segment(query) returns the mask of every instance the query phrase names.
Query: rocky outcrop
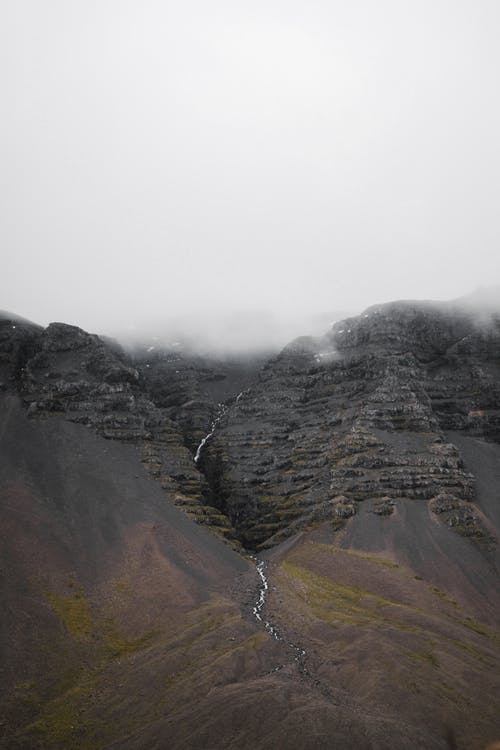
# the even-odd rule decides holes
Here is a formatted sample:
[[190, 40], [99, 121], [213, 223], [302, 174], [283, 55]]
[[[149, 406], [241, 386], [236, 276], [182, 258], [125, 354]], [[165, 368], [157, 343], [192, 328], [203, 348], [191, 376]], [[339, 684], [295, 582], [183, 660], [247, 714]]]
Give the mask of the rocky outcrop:
[[177, 346], [170, 350], [165, 350], [155, 345], [135, 349], [131, 354], [131, 361], [140, 375], [141, 387], [155, 405], [163, 410], [168, 417], [180, 425], [185, 443], [194, 454], [216, 414], [221, 403], [230, 402], [254, 380], [264, 361], [261, 357], [247, 357], [217, 359], [183, 351]]
[[91, 335], [76, 327], [53, 322], [37, 338], [35, 352], [23, 365], [21, 379], [21, 391], [31, 414], [63, 413], [72, 421], [90, 425], [105, 437], [131, 440], [150, 437], [156, 421], [154, 405], [148, 402], [135, 386], [140, 377], [137, 370], [125, 364], [118, 350], [114, 351], [107, 346], [96, 336]]
[[337, 499], [341, 495], [351, 514], [360, 502], [369, 502], [374, 511], [389, 518], [401, 502], [414, 501], [428, 502], [435, 513], [443, 493], [453, 498], [455, 514], [435, 514], [456, 530], [491, 544], [492, 537], [472, 503], [474, 499], [474, 477], [466, 471], [458, 449], [445, 437], [449, 428], [498, 440], [500, 405], [500, 323], [494, 316], [488, 321], [477, 321], [470, 312], [422, 303], [395, 303], [366, 310], [361, 316], [337, 323], [323, 339], [298, 339], [266, 366], [255, 384], [229, 409], [225, 421], [208, 447], [203, 461], [206, 473], [217, 481], [219, 508], [227, 514], [246, 545], [257, 548], [272, 545], [298, 529], [329, 517], [337, 528], [342, 517]]
[[23, 367], [35, 350], [36, 342], [43, 329], [39, 326], [10, 313], [0, 311], [0, 392], [17, 387], [22, 375]]
[[105, 438], [129, 442], [137, 446], [144, 465], [167, 493], [194, 518], [236, 544], [235, 534], [227, 517], [210, 505], [210, 491], [204, 477], [193, 462], [194, 447], [204, 434], [205, 426], [217, 408], [209, 391], [201, 391], [199, 384], [205, 381], [219, 383], [228, 379], [225, 371], [215, 371], [206, 365], [172, 352], [162, 352], [153, 362], [149, 352], [126, 354], [117, 343], [99, 338], [76, 327], [55, 322], [44, 329], [6, 314], [0, 322], [0, 359], [2, 388], [18, 390], [31, 418], [41, 421], [57, 414], [73, 422], [87, 425]]

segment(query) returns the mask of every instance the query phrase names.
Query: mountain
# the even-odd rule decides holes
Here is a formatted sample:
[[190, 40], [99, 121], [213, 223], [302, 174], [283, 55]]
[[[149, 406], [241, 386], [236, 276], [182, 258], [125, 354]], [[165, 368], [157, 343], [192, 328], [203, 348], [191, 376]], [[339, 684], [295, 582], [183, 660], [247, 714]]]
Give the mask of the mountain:
[[334, 325], [324, 336], [298, 338], [269, 360], [257, 355], [198, 355], [179, 346], [142, 345], [126, 352], [115, 342], [57, 322], [44, 328], [5, 312], [0, 315], [0, 494], [3, 617], [1, 623], [0, 746], [7, 748], [245, 749], [388, 748], [480, 748], [500, 736], [500, 603], [498, 538], [500, 531], [500, 317], [491, 304], [482, 312], [470, 301], [447, 303], [399, 302], [376, 306]]

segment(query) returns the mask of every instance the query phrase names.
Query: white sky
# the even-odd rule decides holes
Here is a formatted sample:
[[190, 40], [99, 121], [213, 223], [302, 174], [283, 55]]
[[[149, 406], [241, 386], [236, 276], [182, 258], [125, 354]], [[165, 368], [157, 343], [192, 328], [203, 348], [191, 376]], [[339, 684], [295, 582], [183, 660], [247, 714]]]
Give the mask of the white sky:
[[500, 2], [494, 0], [213, 0], [3, 0], [0, 6], [1, 168], [0, 178], [2, 270], [0, 281], [0, 306], [43, 323], [59, 319], [104, 332], [134, 323], [201, 310], [262, 309], [283, 315], [331, 310], [360, 310], [370, 304], [401, 298], [452, 298], [500, 280], [499, 226], [500, 170]]

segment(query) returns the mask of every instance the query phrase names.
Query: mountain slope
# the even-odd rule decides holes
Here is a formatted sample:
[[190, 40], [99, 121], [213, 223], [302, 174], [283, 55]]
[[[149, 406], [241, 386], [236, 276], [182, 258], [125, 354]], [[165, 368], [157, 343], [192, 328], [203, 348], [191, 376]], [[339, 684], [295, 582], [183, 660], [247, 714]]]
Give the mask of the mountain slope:
[[[322, 339], [298, 339], [259, 372], [260, 361], [216, 362], [172, 352], [125, 354], [117, 345], [60, 323], [44, 329], [5, 313], [0, 321], [0, 501], [3, 616], [1, 621], [0, 742], [4, 748], [171, 748], [178, 749], [357, 748], [377, 750], [447, 747], [446, 734], [452, 728], [459, 749], [479, 749], [499, 735], [500, 597], [498, 571], [500, 449], [498, 439], [500, 353], [498, 320], [478, 321], [468, 309], [394, 302], [337, 325]], [[215, 430], [194, 461], [197, 442], [207, 435], [221, 400], [226, 401]], [[240, 544], [260, 549], [260, 574]]]
[[[237, 575], [246, 572], [248, 563], [165, 501], [163, 492], [144, 470], [136, 448], [103, 440], [83, 427], [55, 418], [38, 424], [27, 421], [14, 397], [3, 398], [1, 447], [3, 607], [2, 630], [2, 691], [11, 714], [6, 725], [26, 723], [19, 739], [20, 746], [33, 747], [37, 741], [71, 746], [80, 736], [72, 731], [79, 714], [92, 716], [92, 707], [104, 699], [100, 692], [112, 689], [117, 700], [113, 674], [127, 670], [119, 666], [123, 660], [150, 654], [178, 639], [190, 622], [195, 636], [226, 626], [226, 620], [239, 640], [255, 635], [255, 629], [245, 624], [226, 592]], [[145, 705], [135, 703], [133, 726], [144, 717]], [[124, 694], [121, 721], [125, 727], [131, 721]], [[86, 733], [79, 729], [85, 747], [88, 740]]]

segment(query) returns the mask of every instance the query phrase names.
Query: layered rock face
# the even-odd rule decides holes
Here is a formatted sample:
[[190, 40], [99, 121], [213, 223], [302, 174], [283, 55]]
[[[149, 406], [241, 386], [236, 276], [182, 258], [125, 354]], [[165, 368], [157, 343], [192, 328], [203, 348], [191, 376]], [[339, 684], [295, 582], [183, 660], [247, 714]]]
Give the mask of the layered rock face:
[[0, 322], [0, 388], [13, 388], [19, 392], [31, 418], [41, 420], [60, 414], [71, 422], [87, 425], [103, 437], [133, 443], [140, 447], [144, 465], [167, 493], [197, 521], [206, 525], [238, 546], [237, 538], [227, 516], [211, 504], [212, 493], [193, 460], [196, 449], [224, 401], [229, 398], [252, 379], [261, 362], [243, 359], [217, 362], [175, 350], [153, 352], [150, 346], [128, 354], [114, 341], [99, 338], [76, 327], [60, 323], [52, 323], [45, 329], [5, 313]]
[[359, 503], [366, 503], [374, 513], [390, 516], [401, 503], [412, 501], [428, 502], [430, 510], [460, 533], [473, 538], [491, 550], [497, 540], [474, 502], [474, 477], [464, 467], [461, 455], [447, 435], [449, 429], [498, 441], [500, 437], [500, 321], [492, 315], [487, 321], [450, 306], [419, 303], [394, 303], [369, 309], [360, 316], [337, 323], [322, 339], [298, 339], [263, 369], [257, 382], [234, 403], [204, 454], [203, 465], [222, 512], [226, 513], [246, 546], [269, 547], [307, 524], [328, 518], [338, 525], [357, 512]]
[[389, 516], [406, 500], [426, 501], [434, 514], [457, 531], [481, 543], [485, 551], [493, 549], [496, 537], [474, 503], [474, 477], [465, 469], [460, 453], [448, 435], [452, 431], [500, 442], [500, 321], [494, 314], [482, 318], [467, 310], [443, 304], [400, 302], [371, 308], [361, 315], [338, 323], [323, 338], [298, 338], [272, 360], [213, 361], [178, 351], [157, 351], [151, 346], [127, 355], [117, 344], [57, 322], [44, 330], [22, 320], [4, 319], [1, 328], [3, 382], [15, 382], [33, 419], [59, 413], [74, 422], [88, 425], [104, 437], [138, 443], [147, 469], [189, 514], [230, 540], [253, 549], [272, 546], [311, 523], [327, 519], [340, 528], [363, 502], [376, 514]]

